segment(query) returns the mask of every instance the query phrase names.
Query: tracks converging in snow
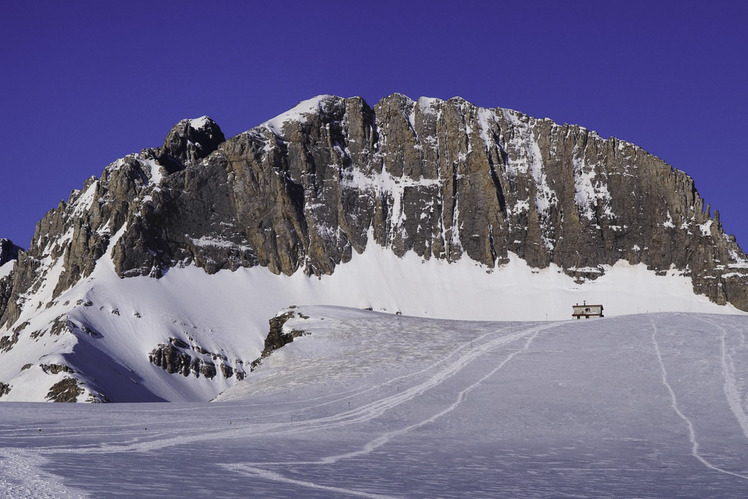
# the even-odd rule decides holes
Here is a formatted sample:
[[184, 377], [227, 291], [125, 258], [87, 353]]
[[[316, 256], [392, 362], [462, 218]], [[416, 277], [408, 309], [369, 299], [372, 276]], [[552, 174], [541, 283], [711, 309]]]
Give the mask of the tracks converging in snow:
[[[285, 419], [276, 418], [274, 422], [238, 422], [230, 427], [186, 434], [178, 431], [166, 431], [153, 436], [146, 434], [134, 435], [131, 441], [118, 444], [104, 444], [72, 449], [64, 445], [46, 448], [45, 454], [103, 454], [129, 452], [146, 452], [204, 441], [274, 435], [293, 436], [315, 431], [340, 429], [370, 422], [403, 405], [414, 402], [429, 392], [442, 387], [459, 373], [471, 368], [477, 359], [519, 343], [518, 347], [502, 355], [503, 359], [476, 380], [470, 380], [467, 385], [460, 376], [451, 402], [422, 416], [416, 421], [397, 428], [384, 428], [383, 432], [368, 441], [359, 444], [357, 449], [321, 457], [314, 460], [294, 460], [271, 462], [243, 462], [220, 465], [227, 470], [240, 474], [317, 490], [368, 497], [379, 497], [374, 494], [332, 487], [285, 476], [281, 470], [288, 466], [330, 465], [370, 453], [398, 437], [434, 422], [455, 410], [465, 401], [470, 393], [499, 371], [516, 356], [526, 352], [538, 334], [556, 326], [555, 322], [543, 324], [528, 324], [524, 327], [512, 325], [486, 333], [463, 343], [422, 368], [393, 377], [377, 386], [390, 388], [374, 399], [357, 407], [323, 416], [297, 420], [290, 423]], [[376, 393], [375, 387], [347, 393], [326, 402], [317, 403], [307, 407], [317, 407], [335, 403], [340, 407], [346, 407], [341, 402], [356, 395]], [[296, 414], [306, 409], [296, 409]]]
[[[736, 371], [732, 356], [728, 353], [727, 342], [727, 330], [717, 322], [702, 318], [701, 320], [720, 330], [721, 364], [724, 381], [724, 391], [729, 407], [737, 420], [744, 434], [748, 439], [748, 415], [742, 406], [740, 393], [737, 386]], [[741, 342], [745, 339], [741, 337]]]
[[[517, 355], [527, 351], [533, 341], [542, 331], [553, 328], [556, 324], [548, 324], [540, 326], [536, 326], [487, 341], [476, 348], [472, 348], [439, 370], [430, 378], [395, 395], [378, 400], [349, 413], [318, 420], [312, 424], [337, 424], [342, 420], [346, 424], [370, 420], [399, 405], [412, 400], [429, 390], [440, 385], [460, 371], [469, 366], [475, 359], [490, 352], [518, 341], [525, 340], [522, 347], [510, 353], [497, 365], [481, 378], [465, 387], [457, 393], [454, 402], [443, 409], [417, 422], [395, 430], [388, 431], [362, 445], [359, 449], [340, 454], [332, 455], [309, 461], [255, 462], [237, 463], [230, 465], [230, 469], [249, 475], [260, 476], [274, 480], [286, 481], [285, 477], [275, 472], [269, 472], [265, 467], [324, 465], [334, 464], [342, 460], [354, 458], [371, 453], [397, 437], [434, 422], [453, 411], [465, 401], [469, 393], [493, 376]], [[354, 495], [356, 491], [348, 491]]]
[[[706, 467], [715, 471], [743, 479], [748, 480], [748, 475], [727, 470], [713, 464], [702, 455], [695, 426], [689, 417], [681, 410], [676, 393], [668, 379], [668, 373], [657, 338], [658, 328], [654, 320], [650, 316], [650, 321], [652, 328], [651, 338], [660, 369], [662, 382], [669, 394], [672, 408], [677, 415], [687, 426], [692, 455]], [[746, 420], [742, 408], [736, 410], [735, 405], [740, 406], [739, 400], [735, 400], [734, 380], [730, 384], [729, 369], [725, 347], [725, 339], [726, 331], [720, 327], [722, 334], [721, 338], [722, 348], [722, 365], [725, 378], [725, 393], [732, 410], [744, 431]]]
[[309, 308], [307, 318], [291, 324], [310, 333], [277, 353], [223, 404], [108, 404], [90, 407], [74, 405], [0, 405], [0, 495], [70, 497], [107, 495], [111, 473], [119, 473], [117, 482], [126, 495], [174, 495], [183, 489], [196, 496], [223, 489], [237, 496], [257, 495], [333, 497], [462, 496], [741, 496], [748, 478], [748, 425], [747, 404], [748, 319], [667, 314], [595, 321], [544, 323], [498, 323], [441, 321], [367, 314], [355, 310]]

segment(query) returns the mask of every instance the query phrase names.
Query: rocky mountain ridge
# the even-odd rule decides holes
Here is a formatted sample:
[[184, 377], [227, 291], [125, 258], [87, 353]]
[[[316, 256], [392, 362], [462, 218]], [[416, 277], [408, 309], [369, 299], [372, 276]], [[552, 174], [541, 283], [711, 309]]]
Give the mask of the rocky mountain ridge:
[[[660, 274], [675, 270], [691, 278], [695, 292], [748, 311], [748, 258], [698, 194], [691, 178], [636, 146], [614, 138], [604, 139], [582, 127], [533, 118], [512, 110], [479, 108], [461, 99], [412, 99], [395, 93], [371, 107], [362, 99], [320, 96], [301, 103], [292, 110], [227, 140], [216, 123], [207, 117], [181, 121], [172, 128], [161, 147], [146, 149], [108, 165], [99, 179], [93, 177], [38, 223], [29, 250], [20, 254], [12, 272], [0, 281], [5, 298], [0, 303], [0, 335], [6, 352], [25, 335], [45, 333], [25, 327], [33, 311], [57, 306], [60, 295], [88, 278], [105, 257], [121, 278], [140, 276], [161, 277], [173, 267], [195, 265], [212, 274], [224, 269], [263, 267], [277, 274], [329, 275], [372, 241], [402, 257], [411, 251], [426, 261], [433, 259], [455, 262], [467, 257], [490, 270], [504, 265], [513, 253], [539, 270], [553, 264], [580, 282], [595, 279], [616, 262], [643, 263]], [[47, 330], [78, 332], [61, 316]], [[171, 357], [153, 354], [160, 364], [171, 366]], [[179, 344], [165, 338], [161, 345]], [[239, 370], [226, 364], [225, 372]]]
[[[324, 96], [302, 103], [290, 112], [228, 140], [210, 118], [180, 121], [169, 133], [162, 148], [145, 150], [109, 165], [100, 179], [89, 179], [83, 188], [41, 220], [18, 275], [48, 254], [65, 259], [65, 270], [54, 290], [56, 295], [90, 272], [116, 232], [127, 227], [111, 248], [118, 275], [159, 275], [175, 264], [195, 263], [209, 272], [258, 265], [289, 275], [302, 268], [309, 275], [327, 274], [365, 247], [369, 236], [400, 256], [410, 250], [427, 259], [459, 260], [463, 255], [490, 267], [501, 264], [511, 251], [540, 269], [554, 262], [571, 275], [594, 279], [603, 264], [643, 262], [658, 272], [674, 267], [691, 273], [696, 291], [719, 303], [729, 302], [748, 310], [745, 280], [745, 255], [698, 194], [690, 177], [635, 146], [613, 138], [605, 140], [581, 127], [534, 119], [512, 110], [479, 108], [460, 99], [445, 101], [422, 98], [416, 102], [396, 93], [371, 108], [361, 99]], [[30, 284], [30, 275], [17, 280], [21, 290]], [[15, 317], [6, 311], [4, 324]]]
[[0, 238], [0, 266], [2, 266], [6, 263], [12, 260], [16, 260], [18, 256], [18, 252], [23, 249], [17, 246], [11, 241], [7, 239]]

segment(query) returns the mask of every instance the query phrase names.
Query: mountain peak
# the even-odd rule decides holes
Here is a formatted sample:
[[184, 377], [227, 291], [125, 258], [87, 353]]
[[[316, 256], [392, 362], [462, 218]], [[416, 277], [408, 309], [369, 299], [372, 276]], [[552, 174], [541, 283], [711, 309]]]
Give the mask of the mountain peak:
[[284, 126], [287, 122], [306, 122], [307, 116], [321, 112], [327, 112], [334, 103], [344, 100], [340, 97], [324, 94], [300, 102], [291, 109], [261, 124], [260, 127], [265, 127], [270, 129], [275, 135], [282, 135]]
[[224, 135], [219, 126], [209, 116], [203, 116], [195, 119], [185, 119], [178, 122], [168, 133], [160, 150], [159, 161], [169, 172], [181, 169], [189, 164], [195, 163], [207, 156], [226, 140]]
[[8, 239], [0, 238], [0, 267], [9, 261], [18, 259], [18, 252], [23, 249], [17, 246], [13, 242]]

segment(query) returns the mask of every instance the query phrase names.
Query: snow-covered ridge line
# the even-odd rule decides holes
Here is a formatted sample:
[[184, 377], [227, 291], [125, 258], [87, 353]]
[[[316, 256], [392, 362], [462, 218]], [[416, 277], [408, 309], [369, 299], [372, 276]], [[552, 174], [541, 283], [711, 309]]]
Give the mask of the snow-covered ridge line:
[[265, 127], [271, 130], [275, 135], [283, 135], [283, 125], [288, 122], [297, 121], [304, 122], [306, 115], [325, 110], [325, 105], [337, 97], [329, 95], [320, 95], [310, 99], [304, 100], [291, 109], [259, 125], [259, 127]]

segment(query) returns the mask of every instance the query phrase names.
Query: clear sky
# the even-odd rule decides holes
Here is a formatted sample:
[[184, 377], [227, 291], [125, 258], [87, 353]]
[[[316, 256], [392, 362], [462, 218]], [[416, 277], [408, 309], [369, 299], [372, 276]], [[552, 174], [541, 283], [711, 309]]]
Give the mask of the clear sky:
[[371, 105], [390, 93], [443, 98], [458, 96], [484, 107], [505, 107], [564, 123], [572, 123], [635, 143], [692, 176], [701, 195], [720, 212], [723, 225], [748, 250], [748, 174], [745, 150], [748, 132], [748, 2], [744, 1], [469, 1], [227, 1], [39, 1], [3, 3], [0, 16], [0, 234], [27, 248], [37, 221], [90, 175], [99, 175], [107, 164], [129, 153], [160, 145], [171, 126], [181, 119], [210, 115], [229, 137], [250, 128], [315, 95], [363, 96]]

